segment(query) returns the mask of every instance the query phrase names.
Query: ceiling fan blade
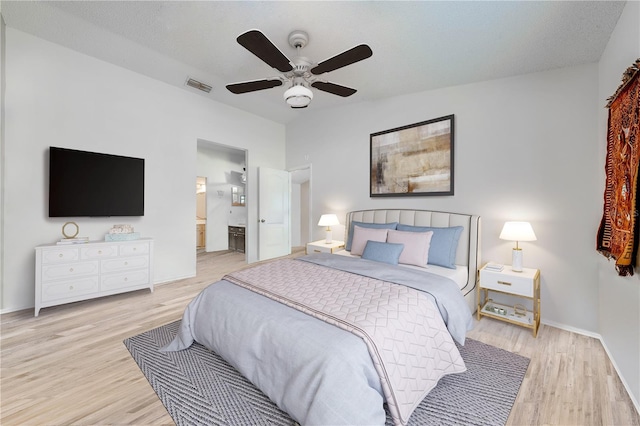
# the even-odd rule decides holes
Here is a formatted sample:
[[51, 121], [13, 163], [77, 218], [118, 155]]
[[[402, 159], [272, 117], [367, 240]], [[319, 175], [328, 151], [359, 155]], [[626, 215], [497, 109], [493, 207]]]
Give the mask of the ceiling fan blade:
[[256, 91], [267, 89], [279, 86], [283, 84], [281, 80], [275, 79], [270, 80], [268, 79], [264, 79], [260, 80], [256, 80], [237, 83], [226, 85], [226, 88], [231, 92], [235, 94], [239, 94]]
[[289, 59], [262, 33], [257, 30], [250, 30], [237, 37], [237, 42], [270, 66], [281, 72], [286, 72], [294, 70]]
[[347, 97], [352, 95], [358, 91], [355, 89], [339, 85], [333, 83], [327, 82], [316, 81], [311, 84], [311, 86], [319, 90], [326, 92], [343, 97]]
[[365, 44], [361, 44], [352, 48], [333, 57], [321, 62], [315, 67], [310, 70], [311, 74], [317, 75], [335, 70], [362, 60], [371, 57], [373, 53], [370, 47]]

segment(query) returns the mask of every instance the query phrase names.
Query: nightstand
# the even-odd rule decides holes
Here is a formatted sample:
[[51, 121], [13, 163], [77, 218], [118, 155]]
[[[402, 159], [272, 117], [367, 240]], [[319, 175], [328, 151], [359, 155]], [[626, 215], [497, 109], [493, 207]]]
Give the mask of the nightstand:
[[326, 243], [326, 240], [320, 240], [306, 244], [306, 254], [315, 253], [334, 253], [344, 248], [345, 244], [343, 241], [338, 241], [334, 240], [330, 243]]
[[[485, 316], [532, 329], [534, 338], [536, 337], [540, 321], [540, 271], [536, 269], [523, 268], [523, 272], [515, 272], [507, 265], [500, 271], [487, 270], [486, 265], [480, 271], [480, 280], [477, 292], [477, 299], [478, 303], [477, 316], [478, 321]], [[495, 292], [531, 300], [533, 304], [533, 310], [529, 311], [522, 305], [509, 306], [495, 302], [489, 298], [489, 292]]]

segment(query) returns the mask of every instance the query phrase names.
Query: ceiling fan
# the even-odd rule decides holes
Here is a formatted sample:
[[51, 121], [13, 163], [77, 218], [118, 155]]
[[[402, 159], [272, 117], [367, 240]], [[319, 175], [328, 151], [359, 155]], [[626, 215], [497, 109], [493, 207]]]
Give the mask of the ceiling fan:
[[322, 91], [343, 97], [347, 97], [356, 93], [356, 89], [334, 84], [318, 77], [323, 74], [346, 66], [371, 57], [373, 53], [370, 47], [365, 44], [361, 44], [334, 56], [319, 63], [315, 63], [301, 55], [301, 49], [307, 45], [309, 38], [306, 32], [297, 30], [290, 33], [288, 39], [290, 45], [296, 49], [297, 56], [290, 60], [261, 32], [257, 30], [250, 30], [237, 37], [237, 42], [270, 66], [281, 72], [279, 76], [256, 80], [234, 83], [226, 86], [228, 90], [235, 94], [239, 94], [277, 87], [286, 83], [291, 86], [284, 93], [284, 100], [293, 108], [306, 108], [313, 98], [313, 93], [308, 86]]

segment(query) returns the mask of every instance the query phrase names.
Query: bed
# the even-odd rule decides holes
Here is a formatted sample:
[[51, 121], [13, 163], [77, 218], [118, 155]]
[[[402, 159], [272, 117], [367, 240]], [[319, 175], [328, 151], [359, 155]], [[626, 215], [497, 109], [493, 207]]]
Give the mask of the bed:
[[[346, 217], [345, 228], [345, 241], [348, 241], [351, 223], [355, 221], [373, 223], [384, 223], [397, 222], [408, 226], [429, 227], [439, 227], [443, 228], [461, 226], [463, 230], [459, 237], [457, 248], [455, 254], [456, 270], [430, 265], [431, 270], [454, 279], [458, 285], [472, 313], [477, 309], [476, 287], [481, 259], [480, 244], [481, 220], [480, 216], [456, 213], [422, 210], [394, 209], [376, 209], [349, 212]], [[344, 251], [340, 254], [345, 255], [349, 253]]]
[[351, 255], [355, 250], [337, 255], [323, 253], [299, 258], [270, 261], [227, 275], [201, 292], [185, 309], [180, 328], [174, 340], [161, 350], [172, 351], [185, 349], [196, 341], [223, 357], [282, 409], [302, 425], [384, 425], [386, 417], [385, 407], [396, 425], [406, 424], [413, 410], [444, 375], [464, 372], [466, 368], [454, 342], [464, 344], [465, 332], [471, 328], [478, 260], [479, 216], [417, 210], [366, 210], [350, 212], [346, 219], [346, 241], [350, 237], [357, 246], [367, 233], [361, 229], [392, 223], [414, 228], [422, 236], [424, 227], [461, 228], [457, 246], [451, 255], [456, 265], [442, 270], [436, 265], [418, 268], [393, 265]]

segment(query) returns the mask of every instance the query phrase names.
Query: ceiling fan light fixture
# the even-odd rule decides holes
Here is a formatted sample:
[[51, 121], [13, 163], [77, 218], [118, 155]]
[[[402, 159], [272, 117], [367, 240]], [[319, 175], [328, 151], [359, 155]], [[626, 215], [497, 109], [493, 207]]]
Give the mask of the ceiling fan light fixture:
[[313, 98], [313, 92], [308, 88], [302, 85], [294, 85], [285, 91], [284, 95], [284, 99], [288, 105], [294, 108], [299, 108], [306, 107], [310, 103]]

